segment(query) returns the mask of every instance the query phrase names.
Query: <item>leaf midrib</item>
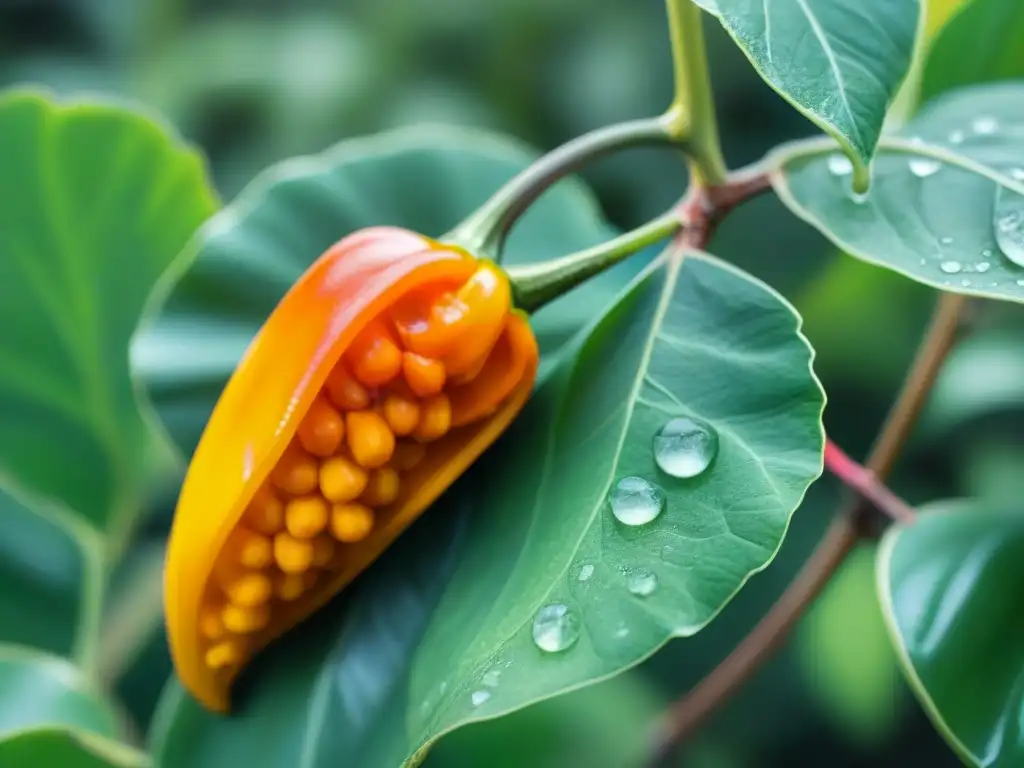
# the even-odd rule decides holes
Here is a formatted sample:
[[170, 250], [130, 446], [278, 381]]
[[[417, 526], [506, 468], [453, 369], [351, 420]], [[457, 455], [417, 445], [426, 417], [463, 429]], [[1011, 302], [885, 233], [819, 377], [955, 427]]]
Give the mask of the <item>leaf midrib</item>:
[[[632, 417], [661, 325], [671, 301], [684, 260], [683, 249], [674, 250], [669, 248], [642, 273], [628, 290], [623, 292], [614, 306], [623, 301], [658, 269], [666, 262], [670, 271], [650, 323], [650, 329], [631, 392], [618, 444], [613, 456], [611, 473], [599, 498], [604, 499], [620, 459]], [[561, 414], [569, 400], [564, 397], [558, 409], [560, 415], [552, 420], [545, 451], [544, 467], [531, 510], [530, 530], [534, 527], [540, 508], [540, 501], [549, 483], [554, 453], [552, 447], [556, 440], [557, 427], [562, 423]], [[526, 628], [536, 611], [552, 592], [549, 588], [527, 613], [527, 617], [495, 645], [503, 647]], [[600, 503], [591, 511], [589, 521], [582, 529], [580, 535], [572, 549], [573, 554], [579, 551], [582, 541], [591, 530], [600, 508]], [[458, 726], [451, 725], [427, 739], [421, 738], [417, 750], [437, 740]], [[608, 308], [594, 325], [588, 329], [588, 333], [592, 332], [612, 310]], [[559, 578], [568, 573], [572, 558], [559, 572]], [[472, 670], [481, 662], [476, 658], [468, 668]], [[515, 708], [519, 709], [526, 706], [531, 702], [525, 702]]]

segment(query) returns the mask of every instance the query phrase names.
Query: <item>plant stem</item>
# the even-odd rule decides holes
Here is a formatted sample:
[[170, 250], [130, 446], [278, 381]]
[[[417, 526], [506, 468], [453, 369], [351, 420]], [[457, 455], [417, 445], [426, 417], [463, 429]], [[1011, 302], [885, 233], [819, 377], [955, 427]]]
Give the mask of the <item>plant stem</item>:
[[498, 261], [503, 244], [513, 225], [534, 201], [553, 184], [590, 161], [617, 150], [640, 145], [680, 143], [669, 131], [665, 117], [658, 117], [631, 121], [604, 127], [575, 138], [541, 158], [502, 186], [488, 201], [441, 239], [458, 244], [477, 255], [486, 256]]
[[695, 182], [708, 186], [716, 186], [724, 182], [727, 174], [726, 167], [721, 151], [707, 62], [701, 10], [689, 0], [666, 0], [673, 57], [675, 89], [674, 99], [665, 117], [669, 131], [678, 139], [688, 140], [691, 171]]
[[[855, 546], [864, 531], [864, 515], [871, 507], [859, 498], [843, 506], [808, 561], [775, 604], [740, 644], [690, 692], [670, 707], [656, 732], [648, 766], [663, 766], [680, 744], [727, 701], [785, 641], [789, 632]], [[886, 419], [866, 464], [867, 469], [883, 483], [907, 440], [945, 359], [955, 342], [966, 298], [942, 292], [928, 328], [898, 396]]]
[[507, 272], [512, 286], [514, 302], [517, 307], [531, 313], [593, 276], [601, 272], [640, 250], [672, 235], [680, 229], [682, 223], [674, 211], [669, 211], [641, 226], [618, 237], [590, 248], [551, 261], [508, 268]]
[[852, 459], [830, 439], [826, 439], [824, 458], [825, 467], [848, 487], [857, 493], [862, 498], [896, 522], [912, 523], [916, 516], [912, 508], [880, 482], [875, 474]]

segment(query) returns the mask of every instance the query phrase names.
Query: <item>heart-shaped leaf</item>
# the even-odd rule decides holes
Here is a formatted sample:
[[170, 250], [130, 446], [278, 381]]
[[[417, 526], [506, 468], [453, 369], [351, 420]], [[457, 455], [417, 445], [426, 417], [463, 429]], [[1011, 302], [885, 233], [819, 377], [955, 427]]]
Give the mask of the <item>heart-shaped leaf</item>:
[[1024, 690], [1020, 684], [1024, 658], [1024, 645], [1020, 641], [1024, 627], [1019, 598], [1024, 578], [1024, 518], [1018, 513], [987, 509], [972, 501], [932, 503], [911, 527], [894, 526], [885, 536], [877, 560], [878, 587], [883, 610], [910, 685], [938, 730], [968, 764], [988, 768], [1019, 766], [1024, 760], [1024, 740], [1019, 724], [1024, 716]]
[[[1019, 205], [1024, 188], [1024, 84], [1006, 83], [959, 90], [934, 100], [896, 137], [883, 137], [873, 168], [873, 182], [867, 196], [851, 194], [849, 161], [827, 143], [797, 143], [780, 149], [773, 158], [779, 165], [771, 177], [780, 198], [798, 215], [851, 255], [893, 270], [925, 284], [947, 291], [1024, 302], [1024, 206]], [[1013, 209], [997, 211], [997, 189], [1011, 196], [1003, 204]]]
[[100, 530], [133, 511], [147, 436], [137, 409], [125, 349], [145, 300], [156, 280], [215, 206], [200, 157], [157, 122], [122, 107], [92, 103], [59, 104], [38, 93], [15, 92], [0, 99], [0, 232], [0, 321], [5, 329], [0, 338], [0, 469], [33, 492], [59, 500]]
[[[155, 748], [165, 768], [214, 766], [231, 756], [254, 767], [279, 763], [331, 766], [342, 756], [368, 768], [409, 762], [441, 734], [468, 722], [497, 716], [622, 671], [647, 657], [672, 637], [693, 635], [710, 621], [753, 573], [767, 565], [780, 545], [791, 515], [821, 467], [823, 394], [810, 369], [811, 354], [792, 308], [768, 287], [707, 255], [666, 253], [637, 277], [558, 365], [502, 440], [353, 588], [350, 600], [336, 601], [307, 627], [290, 635], [259, 663], [237, 696], [241, 712], [233, 719], [210, 716], [172, 687], [158, 720]], [[668, 421], [690, 419], [704, 426], [695, 443], [663, 437], [655, 460], [655, 438]], [[628, 477], [652, 484], [649, 495], [630, 496], [614, 516], [608, 494]]]
[[921, 79], [920, 98], [926, 102], [946, 90], [980, 83], [1024, 77], [1024, 58], [1019, 54], [1024, 47], [1024, 5], [1017, 0], [971, 0], [960, 3], [962, 7], [942, 29], [929, 50]]
[[7, 766], [60, 766], [64, 768], [133, 768], [147, 763], [145, 756], [116, 740], [119, 734], [118, 718], [113, 706], [92, 689], [76, 667], [61, 659], [14, 646], [0, 646], [0, 764]]
[[764, 80], [808, 117], [837, 138], [857, 162], [866, 167], [874, 153], [887, 110], [909, 70], [921, 11], [919, 0], [693, 0], [718, 18]]
[[[362, 227], [384, 224], [401, 226], [431, 236], [441, 236], [486, 200], [500, 185], [531, 162], [534, 155], [515, 142], [468, 130], [414, 129], [344, 142], [320, 156], [288, 161], [264, 173], [230, 206], [209, 222], [154, 296], [155, 322], [144, 323], [132, 343], [132, 366], [145, 387], [165, 427], [186, 457], [192, 453], [216, 399], [250, 340], [284, 293], [324, 250], [343, 236]], [[597, 243], [615, 234], [603, 220], [589, 190], [572, 180], [559, 183], [517, 225], [507, 245], [506, 264], [543, 260]], [[592, 316], [639, 267], [627, 262], [584, 288], [547, 306], [535, 319], [542, 350], [555, 349]]]
[[82, 645], [91, 641], [82, 630], [83, 601], [98, 601], [98, 586], [93, 579], [98, 576], [91, 558], [98, 543], [86, 528], [80, 536], [73, 535], [73, 517], [36, 503], [31, 508], [9, 493], [0, 491], [0, 643], [30, 646], [64, 655], [84, 653], [89, 650]]

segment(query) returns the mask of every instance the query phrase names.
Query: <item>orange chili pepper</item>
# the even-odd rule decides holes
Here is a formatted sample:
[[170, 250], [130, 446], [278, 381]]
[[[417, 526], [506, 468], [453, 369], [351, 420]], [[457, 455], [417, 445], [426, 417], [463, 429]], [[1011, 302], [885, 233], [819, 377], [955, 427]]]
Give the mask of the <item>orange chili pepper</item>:
[[456, 248], [401, 229], [380, 227], [360, 231], [341, 240], [320, 257], [281, 300], [250, 346], [219, 399], [193, 457], [181, 491], [167, 551], [165, 597], [169, 643], [179, 678], [201, 703], [214, 711], [228, 711], [231, 682], [254, 654], [316, 610], [373, 562], [505, 429], [527, 400], [537, 371], [538, 349], [524, 314], [512, 308], [508, 278], [499, 268]]

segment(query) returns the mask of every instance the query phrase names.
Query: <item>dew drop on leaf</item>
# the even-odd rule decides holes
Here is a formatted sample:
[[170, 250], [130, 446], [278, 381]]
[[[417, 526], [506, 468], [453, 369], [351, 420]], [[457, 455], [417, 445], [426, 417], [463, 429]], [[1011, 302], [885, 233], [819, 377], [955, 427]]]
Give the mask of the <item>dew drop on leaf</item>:
[[491, 692], [484, 690], [479, 690], [471, 693], [471, 701], [473, 706], [476, 707], [483, 704], [491, 698]]
[[946, 261], [943, 261], [940, 265], [940, 269], [947, 274], [957, 274], [961, 272], [963, 268], [960, 262], [953, 260]]
[[666, 495], [662, 488], [641, 477], [627, 477], [620, 480], [613, 489], [609, 497], [609, 504], [614, 517], [624, 525], [635, 526], [647, 524], [659, 516], [665, 507]]
[[853, 166], [851, 160], [845, 155], [840, 153], [836, 153], [829, 156], [827, 162], [827, 166], [830, 173], [834, 176], [845, 176], [851, 174], [853, 170]]
[[971, 127], [975, 134], [986, 135], [995, 133], [999, 127], [998, 121], [994, 117], [988, 116], [979, 116], [972, 122]]
[[640, 597], [645, 597], [649, 596], [655, 592], [658, 586], [658, 579], [655, 573], [647, 568], [637, 568], [628, 575], [627, 584], [627, 589], [632, 595]]
[[1010, 170], [1009, 174], [1014, 180], [1019, 181], [1024, 181], [1024, 168], [1017, 167]]
[[594, 565], [590, 564], [585, 564], [580, 567], [578, 574], [578, 581], [584, 582], [590, 579], [595, 569]]
[[961, 144], [964, 140], [966, 136], [965, 131], [957, 129], [950, 132], [948, 136], [948, 141], [952, 144], [957, 145]]
[[493, 688], [498, 686], [502, 672], [498, 669], [489, 669], [482, 677], [481, 681], [484, 686]]
[[655, 460], [659, 467], [670, 476], [678, 478], [692, 478], [705, 471], [717, 455], [719, 447], [718, 433], [709, 424], [686, 417], [680, 417], [669, 420], [655, 436], [653, 446]]
[[1011, 261], [1020, 266], [1024, 266], [1024, 206], [1021, 201], [1021, 197], [1017, 195], [1006, 195], [1000, 197], [996, 214], [996, 239], [1001, 251]]
[[949, 245], [953, 243], [953, 238], [948, 236], [940, 238], [940, 242], [945, 245]]
[[940, 162], [931, 158], [918, 157], [910, 160], [908, 164], [911, 173], [920, 178], [926, 178], [933, 175], [940, 170], [941, 166]]
[[548, 653], [556, 653], [566, 650], [575, 644], [580, 634], [580, 620], [577, 613], [564, 604], [554, 603], [543, 606], [535, 616], [532, 628], [532, 635], [534, 642], [539, 649]]

